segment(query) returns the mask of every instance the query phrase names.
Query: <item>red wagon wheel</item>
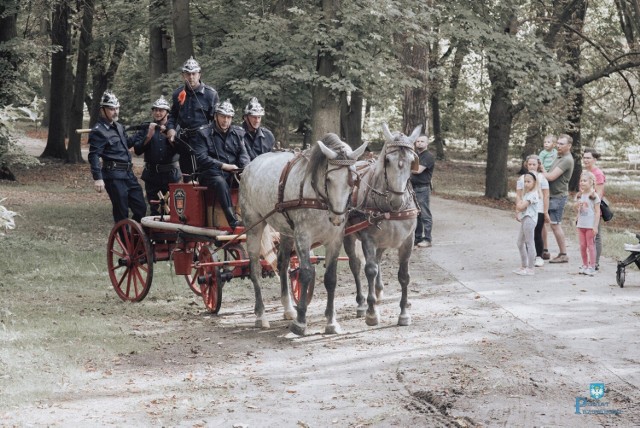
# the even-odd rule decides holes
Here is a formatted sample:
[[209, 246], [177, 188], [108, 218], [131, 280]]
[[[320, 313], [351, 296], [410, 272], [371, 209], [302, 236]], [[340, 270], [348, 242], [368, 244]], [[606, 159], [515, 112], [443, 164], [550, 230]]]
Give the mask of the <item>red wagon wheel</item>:
[[237, 265], [231, 268], [226, 268], [232, 271], [234, 277], [244, 277], [249, 275], [250, 271], [248, 260], [248, 254], [246, 250], [242, 244], [238, 243], [235, 243], [224, 247], [224, 261], [236, 261], [243, 260], [247, 262], [243, 265]]
[[[198, 269], [198, 281], [203, 299], [205, 305], [210, 312], [216, 314], [220, 311], [222, 296], [222, 282], [219, 267], [209, 265], [201, 266]], [[202, 246], [199, 255], [199, 263], [203, 264], [217, 261], [217, 256], [211, 252], [208, 246]]]
[[[302, 286], [299, 280], [300, 272], [299, 260], [296, 256], [292, 256], [290, 259], [289, 275], [291, 292], [295, 304], [299, 303], [302, 296]], [[313, 274], [307, 290], [306, 303], [308, 307], [313, 297], [314, 288], [315, 282], [315, 267], [311, 265]]]
[[193, 263], [192, 272], [184, 276], [187, 283], [189, 287], [197, 296], [201, 296], [201, 288], [198, 282], [198, 270], [195, 266], [196, 261], [198, 263], [200, 251], [204, 244], [201, 242], [195, 242], [193, 250]]
[[107, 248], [107, 261], [109, 274], [113, 287], [120, 298], [124, 301], [132, 301], [137, 302], [143, 300], [149, 292], [153, 275], [153, 257], [150, 242], [140, 224], [130, 219], [124, 219], [117, 223], [112, 229], [109, 236]]

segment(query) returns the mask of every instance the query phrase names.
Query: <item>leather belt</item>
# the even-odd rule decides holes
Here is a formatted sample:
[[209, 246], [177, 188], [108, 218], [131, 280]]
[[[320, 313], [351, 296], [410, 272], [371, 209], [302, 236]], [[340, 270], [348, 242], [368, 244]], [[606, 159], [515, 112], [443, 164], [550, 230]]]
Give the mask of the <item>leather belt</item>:
[[109, 161], [103, 163], [103, 169], [109, 170], [116, 170], [131, 171], [133, 166], [133, 164], [129, 162], [121, 162]]
[[167, 164], [161, 164], [145, 163], [145, 168], [151, 171], [159, 173], [164, 172], [169, 172], [173, 170], [179, 169], [179, 165], [177, 161], [173, 163]]
[[211, 124], [206, 124], [195, 128], [190, 128], [182, 129], [181, 133], [182, 133], [188, 136], [193, 136], [201, 130], [206, 129], [211, 127]]

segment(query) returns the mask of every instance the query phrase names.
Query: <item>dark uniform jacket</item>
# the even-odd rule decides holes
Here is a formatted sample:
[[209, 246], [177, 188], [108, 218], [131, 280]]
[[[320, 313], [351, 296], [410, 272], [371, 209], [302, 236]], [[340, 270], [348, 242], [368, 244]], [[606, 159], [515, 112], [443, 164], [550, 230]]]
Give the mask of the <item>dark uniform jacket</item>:
[[242, 126], [245, 132], [244, 137], [246, 148], [251, 160], [260, 155], [272, 151], [275, 144], [275, 138], [272, 132], [268, 129], [264, 127], [259, 127], [253, 135], [248, 131], [246, 122], [243, 122]]
[[143, 144], [148, 132], [148, 128], [141, 130], [133, 137], [134, 143], [134, 151], [136, 155], [140, 155], [144, 153], [145, 169], [141, 178], [146, 181], [150, 176], [158, 174], [164, 174], [179, 177], [179, 173], [177, 163], [179, 156], [177, 149], [174, 145], [170, 144], [165, 134], [160, 132], [160, 126], [156, 126], [153, 135], [147, 144]]
[[226, 134], [222, 134], [215, 125], [212, 130], [212, 135], [207, 142], [207, 150], [197, 154], [197, 159], [198, 169], [202, 175], [215, 174], [219, 174], [223, 163], [236, 165], [240, 168], [244, 168], [250, 161], [243, 139], [244, 135], [244, 131], [241, 127], [232, 125], [229, 129]]
[[[129, 149], [133, 144], [133, 139], [129, 139], [126, 135], [123, 127], [120, 123], [116, 122], [109, 124], [101, 118], [92, 129], [89, 135], [89, 149], [88, 160], [90, 164], [92, 176], [94, 180], [107, 179], [123, 179], [128, 178], [128, 173], [131, 169], [132, 164]], [[100, 164], [100, 157], [102, 160], [102, 168]]]
[[206, 125], [213, 121], [215, 107], [219, 100], [216, 90], [202, 83], [195, 90], [185, 89], [185, 85], [180, 87], [172, 94], [172, 105], [167, 124], [167, 129], [176, 129], [178, 125], [183, 129], [195, 129], [203, 125]]

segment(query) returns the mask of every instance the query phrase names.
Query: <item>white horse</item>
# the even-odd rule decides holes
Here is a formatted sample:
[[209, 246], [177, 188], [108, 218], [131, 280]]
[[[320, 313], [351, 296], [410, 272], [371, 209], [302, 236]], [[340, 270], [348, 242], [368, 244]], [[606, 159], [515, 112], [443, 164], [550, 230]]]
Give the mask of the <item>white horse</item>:
[[[380, 273], [380, 259], [387, 248], [397, 248], [399, 261], [398, 278], [402, 291], [400, 305], [401, 311], [397, 325], [406, 326], [411, 324], [411, 317], [407, 310], [407, 289], [410, 279], [408, 264], [412, 252], [416, 219], [419, 212], [409, 181], [413, 162], [417, 157], [414, 151], [414, 142], [420, 134], [421, 126], [416, 127], [409, 137], [397, 132], [392, 134], [384, 123], [383, 130], [386, 141], [375, 163], [361, 172], [361, 180], [354, 197], [355, 202], [347, 226], [362, 224], [366, 221], [373, 223], [365, 228], [345, 236], [344, 247], [349, 259], [349, 264], [356, 283], [358, 309], [357, 316], [362, 317], [366, 313], [366, 324], [372, 326], [379, 324], [379, 313], [376, 304], [377, 299], [382, 299], [383, 285]], [[365, 272], [368, 282], [368, 292], [366, 307], [359, 276], [362, 263], [356, 252], [356, 239], [361, 241], [365, 264]]]
[[[326, 251], [324, 283], [327, 293], [327, 303], [325, 314], [327, 321], [325, 333], [334, 334], [341, 330], [335, 316], [334, 299], [337, 272], [336, 267], [354, 183], [354, 163], [366, 149], [366, 143], [354, 151], [335, 134], [326, 134], [323, 139], [307, 151], [297, 155], [290, 152], [278, 152], [261, 155], [251, 162], [244, 170], [240, 184], [240, 203], [243, 220], [247, 228], [246, 241], [250, 262], [251, 279], [254, 285], [256, 326], [268, 329], [269, 323], [265, 316], [260, 284], [261, 273], [260, 256], [260, 244], [265, 223], [280, 233], [278, 263], [281, 285], [281, 297], [285, 319], [293, 319], [289, 329], [296, 334], [303, 335], [306, 329], [307, 292], [314, 275], [309, 256], [313, 244], [324, 244]], [[287, 269], [294, 244], [300, 267], [301, 298], [294, 312], [289, 291]]]

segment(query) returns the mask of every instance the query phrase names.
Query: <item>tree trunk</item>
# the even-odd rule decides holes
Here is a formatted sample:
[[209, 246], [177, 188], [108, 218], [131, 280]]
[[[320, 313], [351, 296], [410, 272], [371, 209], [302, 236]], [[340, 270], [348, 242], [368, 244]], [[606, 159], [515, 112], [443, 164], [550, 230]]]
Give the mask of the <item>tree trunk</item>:
[[73, 96], [70, 109], [69, 126], [68, 132], [69, 140], [67, 151], [67, 162], [72, 163], [83, 163], [81, 151], [81, 135], [76, 133], [75, 130], [83, 127], [83, 112], [89, 60], [89, 51], [92, 40], [93, 14], [94, 12], [94, 0], [82, 0], [82, 24], [80, 32]]
[[127, 46], [124, 40], [116, 40], [114, 50], [110, 55], [111, 60], [107, 67], [104, 63], [105, 52], [96, 52], [95, 57], [92, 58], [91, 63], [93, 71], [92, 82], [92, 96], [90, 112], [90, 127], [97, 123], [99, 112], [99, 105], [102, 94], [111, 87], [113, 80], [123, 56], [126, 50]]
[[[311, 121], [312, 132], [311, 143], [321, 139], [328, 132], [339, 134], [340, 130], [340, 110], [339, 95], [334, 92], [330, 87], [324, 84], [318, 79], [314, 85], [312, 92]], [[338, 73], [334, 58], [327, 49], [320, 47], [317, 57], [317, 71], [320, 78], [332, 79], [334, 75]], [[340, 0], [322, 0], [323, 18], [323, 25], [330, 26], [336, 19], [336, 13], [340, 6]]]
[[169, 73], [169, 56], [168, 54], [171, 43], [171, 36], [166, 32], [166, 27], [163, 22], [163, 17], [167, 15], [170, 11], [165, 0], [152, 0], [149, 11], [150, 10], [149, 47], [150, 76], [151, 80], [150, 91], [150, 100], [153, 101], [161, 94], [162, 87], [157, 82], [162, 75]]
[[412, 45], [405, 41], [402, 42], [402, 51], [401, 55], [403, 63], [408, 70], [408, 74], [412, 77], [417, 79], [422, 83], [418, 88], [405, 88], [403, 102], [402, 106], [403, 112], [402, 130], [405, 134], [409, 135], [417, 125], [422, 125], [422, 132], [428, 136], [427, 112], [428, 98], [427, 76], [428, 68], [428, 49], [426, 46]]
[[50, 121], [47, 143], [44, 151], [40, 157], [51, 157], [61, 159], [66, 159], [65, 135], [66, 126], [65, 113], [65, 109], [59, 107], [65, 105], [65, 98], [67, 95], [66, 85], [67, 63], [67, 57], [69, 50], [69, 21], [70, 9], [67, 1], [63, 0], [55, 4], [52, 17], [52, 28], [51, 37], [52, 45], [60, 47], [60, 50], [52, 54], [51, 67], [51, 86]]
[[352, 92], [349, 100], [346, 93], [342, 93], [340, 102], [341, 110], [341, 135], [350, 146], [355, 149], [362, 144], [362, 112], [364, 100], [362, 91], [356, 90]]
[[507, 171], [508, 153], [510, 136], [513, 118], [512, 108], [512, 104], [506, 89], [501, 80], [494, 77], [492, 80], [492, 95], [489, 116], [488, 145], [485, 188], [485, 196], [490, 198], [499, 199], [506, 197], [508, 191], [507, 182], [508, 184]]
[[431, 97], [431, 109], [433, 129], [434, 145], [436, 149], [436, 159], [441, 160], [445, 160], [444, 144], [444, 140], [442, 136], [441, 118], [440, 111], [440, 107], [439, 98], [437, 93], [433, 93]]
[[175, 58], [176, 63], [175, 66], [178, 67], [182, 65], [189, 57], [194, 55], [193, 40], [191, 29], [189, 6], [189, 0], [173, 0], [173, 27], [175, 42], [176, 57]]
[[[0, 105], [4, 106], [13, 103], [15, 98], [12, 93], [10, 82], [17, 77], [19, 64], [18, 59], [11, 48], [2, 48], [0, 51], [0, 64], [4, 70], [0, 75]], [[17, 12], [20, 4], [14, 0], [7, 0], [0, 5], [0, 46], [6, 46], [3, 44], [17, 38]]]
[[[576, 191], [579, 189], [579, 180], [582, 169], [581, 161], [582, 157], [581, 136], [581, 120], [584, 104], [584, 100], [583, 87], [578, 87], [569, 95], [571, 102], [568, 113], [567, 118], [570, 127], [567, 133], [573, 138], [572, 152], [575, 162], [573, 173], [569, 183], [569, 190]], [[567, 32], [566, 36], [567, 42], [563, 47], [567, 58], [567, 64], [571, 67], [572, 71], [573, 85], [581, 76], [581, 44], [584, 41], [573, 32]], [[571, 26], [576, 32], [582, 33], [587, 10], [587, 4], [585, 0], [577, 1], [576, 11], [571, 20]]]

